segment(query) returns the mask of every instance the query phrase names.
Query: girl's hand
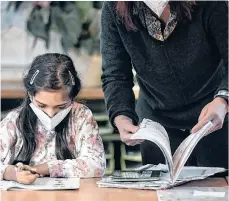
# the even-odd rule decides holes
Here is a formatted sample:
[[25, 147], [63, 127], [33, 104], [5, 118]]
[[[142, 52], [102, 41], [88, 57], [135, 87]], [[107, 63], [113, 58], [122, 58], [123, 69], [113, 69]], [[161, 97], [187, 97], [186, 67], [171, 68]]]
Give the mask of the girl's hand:
[[29, 171], [18, 171], [20, 172], [16, 172], [16, 181], [19, 183], [27, 185], [34, 183], [35, 181], [39, 176], [38, 174], [33, 174]]

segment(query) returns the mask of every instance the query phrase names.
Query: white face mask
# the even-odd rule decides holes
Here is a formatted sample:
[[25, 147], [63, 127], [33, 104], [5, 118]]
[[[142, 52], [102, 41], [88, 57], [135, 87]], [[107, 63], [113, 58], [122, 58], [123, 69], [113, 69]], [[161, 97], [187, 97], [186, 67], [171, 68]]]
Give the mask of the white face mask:
[[40, 109], [32, 103], [30, 103], [30, 106], [35, 114], [48, 131], [50, 131], [52, 130], [65, 118], [72, 108], [72, 105], [67, 108], [62, 110], [55, 115], [55, 116], [51, 118]]
[[168, 3], [168, 1], [162, 1], [151, 0], [147, 1], [143, 1], [158, 17], [162, 16], [161, 15]]

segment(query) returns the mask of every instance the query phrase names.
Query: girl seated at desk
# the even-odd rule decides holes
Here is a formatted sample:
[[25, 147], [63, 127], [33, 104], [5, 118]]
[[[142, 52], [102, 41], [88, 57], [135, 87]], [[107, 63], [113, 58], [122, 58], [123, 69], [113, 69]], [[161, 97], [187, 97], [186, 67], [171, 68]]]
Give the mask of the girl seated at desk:
[[68, 56], [61, 54], [54, 53], [52, 54], [46, 54], [36, 57], [32, 63], [28, 73], [24, 78], [24, 85], [27, 92], [27, 96], [22, 105], [18, 108], [10, 112], [1, 122], [0, 130], [1, 156], [1, 162], [0, 166], [1, 174], [1, 179], [8, 180], [13, 180], [25, 184], [30, 184], [34, 182], [39, 175], [43, 176], [58, 177], [99, 177], [103, 175], [105, 171], [106, 165], [105, 155], [102, 141], [99, 135], [98, 126], [94, 119], [91, 111], [85, 106], [73, 101], [81, 89], [81, 84], [72, 61]]

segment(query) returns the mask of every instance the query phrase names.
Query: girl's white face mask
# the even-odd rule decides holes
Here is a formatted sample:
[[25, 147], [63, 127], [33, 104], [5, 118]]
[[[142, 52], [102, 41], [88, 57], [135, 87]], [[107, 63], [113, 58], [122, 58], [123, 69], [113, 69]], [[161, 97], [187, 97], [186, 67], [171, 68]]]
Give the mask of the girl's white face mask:
[[65, 118], [72, 108], [72, 105], [71, 105], [67, 108], [62, 110], [55, 115], [55, 116], [51, 118], [46, 114], [39, 108], [35, 105], [32, 103], [30, 103], [30, 106], [33, 111], [44, 126], [48, 131], [50, 131], [52, 130]]
[[168, 1], [159, 1], [153, 0], [149, 0], [147, 1], [143, 1], [158, 17], [160, 17], [168, 3]]

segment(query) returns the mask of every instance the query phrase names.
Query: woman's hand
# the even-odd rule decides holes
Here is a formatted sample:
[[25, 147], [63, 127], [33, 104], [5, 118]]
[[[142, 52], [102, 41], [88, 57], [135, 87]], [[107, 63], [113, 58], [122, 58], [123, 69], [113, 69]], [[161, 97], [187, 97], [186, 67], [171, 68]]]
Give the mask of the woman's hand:
[[228, 111], [228, 105], [226, 101], [222, 98], [220, 97], [216, 97], [213, 101], [208, 104], [203, 108], [199, 117], [198, 123], [193, 127], [191, 132], [194, 133], [201, 129], [204, 125], [210, 121], [213, 123], [213, 127], [212, 128], [207, 134], [211, 133], [222, 128], [224, 120], [225, 117]]
[[134, 126], [131, 119], [125, 116], [121, 115], [119, 116], [117, 116], [114, 121], [115, 121], [116, 128], [117, 127], [120, 134], [121, 141], [128, 145], [133, 146], [142, 142], [142, 140], [132, 140], [130, 139], [131, 137], [139, 128], [138, 126]]

